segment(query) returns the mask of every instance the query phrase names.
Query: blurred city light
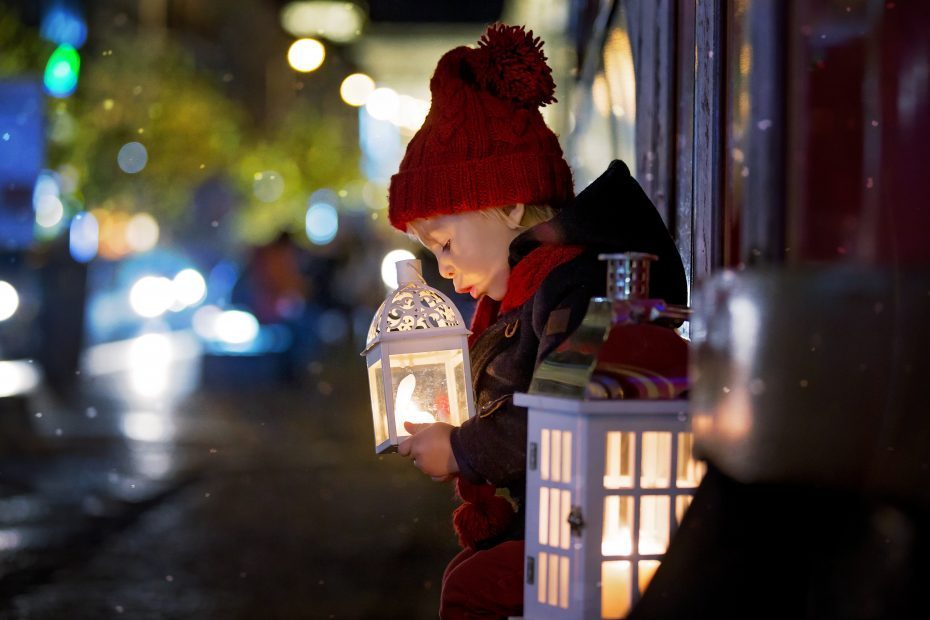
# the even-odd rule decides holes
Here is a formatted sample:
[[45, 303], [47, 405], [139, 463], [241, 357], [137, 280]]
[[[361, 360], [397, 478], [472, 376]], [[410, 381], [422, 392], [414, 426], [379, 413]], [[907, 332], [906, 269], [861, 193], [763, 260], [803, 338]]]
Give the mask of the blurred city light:
[[40, 373], [36, 365], [26, 360], [16, 360], [12, 361], [0, 361], [0, 397], [7, 397], [29, 392], [36, 388], [40, 381]]
[[68, 44], [78, 49], [86, 42], [87, 34], [87, 25], [84, 19], [77, 9], [59, 0], [47, 9], [41, 20], [40, 29], [40, 35], [45, 39], [57, 44]]
[[124, 232], [126, 245], [133, 251], [139, 253], [148, 251], [155, 247], [158, 241], [160, 234], [160, 229], [158, 224], [154, 217], [147, 213], [142, 212], [135, 215], [130, 218], [126, 224]]
[[4, 321], [10, 318], [16, 311], [19, 305], [19, 296], [15, 288], [8, 282], [0, 280], [0, 321]]
[[317, 35], [338, 43], [347, 43], [356, 39], [360, 34], [366, 17], [362, 8], [352, 2], [340, 1], [315, 0], [309, 1], [291, 2], [282, 9], [280, 17], [282, 27], [293, 36], [299, 37]]
[[153, 318], [162, 315], [170, 308], [174, 301], [172, 281], [167, 278], [158, 276], [144, 276], [135, 282], [130, 290], [129, 299], [131, 308], [140, 316], [146, 318]]
[[36, 209], [40, 199], [45, 196], [53, 196], [60, 199], [61, 190], [57, 176], [54, 172], [46, 171], [40, 173], [37, 177], [33, 191], [33, 204]]
[[80, 68], [80, 56], [73, 46], [66, 44], [62, 44], [52, 53], [47, 63], [44, 75], [44, 85], [49, 94], [58, 98], [68, 97], [73, 93], [77, 86]]
[[390, 119], [396, 125], [412, 131], [417, 131], [423, 124], [429, 111], [430, 106], [429, 102], [405, 95], [400, 95], [396, 115]]
[[391, 290], [396, 289], [398, 284], [395, 263], [402, 260], [414, 259], [415, 255], [410, 251], [403, 249], [396, 249], [388, 252], [384, 257], [381, 264], [381, 276], [384, 283]]
[[319, 245], [324, 245], [330, 243], [335, 237], [338, 231], [338, 214], [335, 208], [330, 204], [322, 202], [311, 205], [306, 214], [306, 219], [305, 224], [307, 237], [312, 242]]
[[165, 415], [152, 412], [133, 412], [122, 416], [121, 423], [123, 434], [131, 440], [146, 442], [158, 442], [170, 439], [173, 434], [173, 426]]
[[172, 279], [174, 297], [182, 307], [186, 307], [195, 305], [201, 302], [206, 296], [206, 283], [202, 275], [195, 269], [189, 268], [181, 271]]
[[117, 161], [120, 169], [127, 173], [132, 174], [138, 173], [146, 167], [148, 157], [147, 151], [144, 145], [138, 142], [130, 142], [123, 145], [120, 149], [117, 156]]
[[343, 81], [340, 87], [340, 94], [344, 102], [352, 106], [358, 107], [364, 105], [371, 94], [375, 89], [375, 83], [373, 79], [367, 75], [362, 73], [355, 73], [346, 77]]
[[315, 39], [309, 38], [302, 38], [294, 42], [290, 47], [287, 55], [288, 61], [292, 68], [300, 72], [311, 72], [319, 68], [322, 64], [325, 58], [325, 49], [322, 43]]
[[255, 316], [248, 312], [239, 310], [226, 310], [216, 317], [214, 324], [216, 339], [231, 345], [245, 345], [255, 340], [259, 332], [259, 324]]
[[169, 372], [173, 357], [173, 350], [172, 343], [167, 335], [159, 333], [149, 333], [132, 340], [129, 347], [127, 364], [129, 372], [129, 378], [132, 389], [137, 395], [145, 397], [153, 397], [163, 395], [169, 386]]
[[69, 237], [69, 248], [72, 258], [78, 262], [85, 263], [96, 257], [99, 244], [99, 228], [97, 220], [92, 213], [82, 212], [75, 215], [71, 222]]
[[38, 197], [35, 203], [35, 219], [37, 224], [44, 228], [53, 228], [61, 222], [64, 215], [64, 208], [61, 201], [57, 196], [49, 194], [45, 194]]
[[253, 180], [253, 193], [257, 199], [263, 202], [269, 203], [277, 200], [282, 195], [285, 188], [285, 184], [282, 176], [277, 171], [265, 171], [255, 173]]
[[390, 121], [396, 116], [400, 102], [398, 93], [389, 87], [382, 87], [374, 90], [368, 97], [365, 104], [365, 108], [372, 117], [378, 120], [386, 121]]
[[196, 310], [192, 318], [192, 327], [195, 333], [201, 338], [208, 341], [217, 339], [216, 326], [216, 321], [223, 311], [218, 306], [212, 305], [206, 305]]

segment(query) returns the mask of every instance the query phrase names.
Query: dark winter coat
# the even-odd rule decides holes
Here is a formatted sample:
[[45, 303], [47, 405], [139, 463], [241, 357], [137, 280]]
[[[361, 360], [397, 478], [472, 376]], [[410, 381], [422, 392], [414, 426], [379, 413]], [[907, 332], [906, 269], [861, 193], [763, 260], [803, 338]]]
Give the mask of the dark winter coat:
[[487, 482], [508, 490], [520, 511], [508, 538], [522, 538], [522, 506], [525, 494], [527, 410], [513, 404], [513, 393], [527, 391], [537, 364], [580, 325], [591, 297], [603, 295], [606, 287], [606, 264], [597, 258], [598, 253], [632, 251], [650, 252], [660, 258], [651, 268], [650, 294], [674, 304], [686, 304], [686, 279], [680, 256], [658, 212], [622, 161], [613, 161], [608, 170], [559, 211], [555, 218], [521, 233], [511, 244], [511, 269], [541, 244], [580, 245], [584, 250], [580, 255], [554, 268], [524, 304], [502, 314], [480, 334], [470, 350], [477, 415], [452, 432], [451, 443], [462, 477], [473, 483]]

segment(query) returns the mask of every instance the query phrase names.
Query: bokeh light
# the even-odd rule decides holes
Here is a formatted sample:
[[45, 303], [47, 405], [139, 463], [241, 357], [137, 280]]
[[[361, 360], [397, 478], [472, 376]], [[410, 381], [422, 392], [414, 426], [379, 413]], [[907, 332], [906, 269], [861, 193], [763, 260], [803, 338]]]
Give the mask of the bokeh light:
[[15, 288], [8, 282], [0, 280], [0, 321], [4, 321], [10, 318], [16, 311], [19, 305], [19, 296]]
[[365, 108], [372, 117], [379, 120], [390, 121], [397, 113], [400, 101], [398, 93], [392, 89], [387, 87], [384, 87], [373, 90], [368, 97], [365, 104]]
[[74, 7], [57, 3], [51, 5], [45, 13], [40, 23], [40, 33], [43, 38], [57, 44], [68, 44], [76, 48], [82, 47], [87, 37], [87, 25], [83, 17]]
[[37, 198], [35, 205], [35, 220], [38, 225], [47, 228], [52, 228], [58, 225], [62, 220], [64, 213], [64, 208], [62, 202], [57, 196], [49, 194], [45, 194]]
[[54, 97], [61, 98], [68, 97], [73, 93], [77, 86], [80, 68], [80, 56], [73, 46], [66, 44], [62, 44], [50, 55], [44, 74], [44, 84], [48, 93]]
[[76, 262], [86, 263], [96, 257], [99, 245], [99, 226], [94, 214], [87, 212], [83, 212], [76, 215], [71, 222], [69, 234], [69, 249], [72, 257]]
[[202, 275], [196, 270], [192, 268], [181, 270], [173, 279], [174, 297], [181, 306], [186, 307], [195, 305], [201, 302], [206, 296], [206, 282]]
[[126, 224], [124, 233], [126, 243], [130, 250], [139, 253], [148, 251], [155, 247], [158, 241], [160, 234], [160, 229], [158, 224], [154, 217], [147, 213], [142, 212], [135, 215], [130, 218]]
[[259, 324], [255, 316], [248, 312], [239, 310], [226, 310], [216, 317], [214, 324], [214, 328], [217, 339], [228, 344], [237, 345], [245, 345], [255, 340], [259, 332]]
[[342, 82], [340, 89], [340, 94], [344, 102], [352, 106], [361, 106], [365, 104], [368, 98], [375, 89], [375, 83], [373, 79], [367, 75], [362, 73], [355, 73], [346, 77]]
[[325, 48], [322, 43], [315, 39], [309, 38], [302, 38], [295, 41], [290, 47], [287, 54], [288, 61], [292, 68], [300, 72], [311, 72], [319, 68], [322, 64], [325, 58]]
[[395, 249], [388, 252], [384, 257], [381, 264], [381, 274], [382, 280], [387, 287], [392, 290], [397, 288], [398, 283], [395, 263], [402, 260], [414, 259], [415, 255], [408, 250], [402, 249]]
[[139, 172], [144, 169], [147, 163], [148, 157], [147, 151], [144, 145], [138, 142], [129, 142], [121, 147], [117, 156], [117, 161], [120, 169], [129, 174], [134, 174]]
[[285, 185], [283, 178], [277, 171], [270, 171], [256, 172], [253, 178], [253, 193], [258, 200], [268, 203], [276, 201], [284, 193]]
[[129, 296], [130, 306], [140, 316], [146, 318], [153, 318], [164, 314], [170, 307], [174, 301], [172, 281], [167, 278], [158, 276], [145, 276], [136, 281], [130, 290]]
[[414, 131], [418, 130], [422, 125], [425, 120], [429, 110], [429, 102], [405, 95], [400, 95], [398, 102], [398, 108], [395, 115], [391, 120], [398, 126]]
[[359, 36], [365, 20], [365, 13], [358, 5], [347, 1], [316, 0], [312, 1], [299, 1], [291, 2], [282, 9], [280, 18], [282, 27], [293, 36], [319, 35], [337, 43], [349, 43]]
[[164, 395], [169, 386], [170, 369], [174, 356], [174, 348], [170, 339], [166, 334], [158, 333], [147, 333], [133, 340], [130, 345], [127, 362], [131, 387], [137, 395], [149, 398]]
[[216, 329], [216, 322], [222, 311], [219, 307], [211, 304], [203, 306], [197, 309], [192, 316], [192, 328], [197, 335], [204, 340], [213, 340], [217, 338]]
[[335, 208], [330, 204], [322, 202], [311, 205], [306, 214], [306, 233], [309, 240], [314, 243], [320, 245], [324, 245], [330, 243], [335, 237], [338, 231], [338, 214]]

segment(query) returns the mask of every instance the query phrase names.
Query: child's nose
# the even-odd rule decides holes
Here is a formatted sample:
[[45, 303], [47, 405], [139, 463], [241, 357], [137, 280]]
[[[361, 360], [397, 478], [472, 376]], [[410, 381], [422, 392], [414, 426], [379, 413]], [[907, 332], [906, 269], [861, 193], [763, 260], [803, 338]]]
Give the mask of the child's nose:
[[453, 279], [455, 272], [454, 268], [449, 260], [444, 258], [440, 258], [438, 262], [438, 268], [441, 276], [447, 279]]

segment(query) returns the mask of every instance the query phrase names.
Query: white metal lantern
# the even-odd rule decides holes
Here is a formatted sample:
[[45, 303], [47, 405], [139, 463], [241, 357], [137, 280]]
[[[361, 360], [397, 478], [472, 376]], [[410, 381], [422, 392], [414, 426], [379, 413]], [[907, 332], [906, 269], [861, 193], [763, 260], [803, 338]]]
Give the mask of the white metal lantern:
[[420, 260], [397, 261], [398, 288], [389, 294], [375, 315], [369, 329], [364, 355], [367, 361], [373, 417], [376, 453], [396, 451], [399, 443], [410, 434], [404, 429], [404, 422], [445, 422], [457, 426], [473, 415], [474, 410], [470, 363], [467, 342], [468, 332], [461, 314], [449, 298], [426, 284], [422, 276]]
[[[608, 298], [593, 298], [579, 328], [539, 364], [527, 394], [515, 394], [515, 403], [528, 408], [524, 617], [589, 620], [625, 618], [653, 576], [704, 472], [704, 465], [695, 460], [687, 400], [680, 398], [687, 388], [687, 343], [671, 329], [652, 323], [657, 320], [678, 320], [687, 316], [687, 309], [672, 307], [648, 296], [649, 264], [655, 257], [641, 252], [600, 256], [608, 261]], [[662, 352], [653, 357], [643, 351]]]
[[642, 594], [654, 574], [704, 472], [704, 464], [694, 459], [687, 405], [685, 400], [612, 400], [590, 401], [548, 396], [516, 394], [515, 404], [528, 407], [528, 456], [526, 514], [526, 566], [524, 592], [524, 617], [531, 619], [550, 618], [588, 620], [624, 618]]

